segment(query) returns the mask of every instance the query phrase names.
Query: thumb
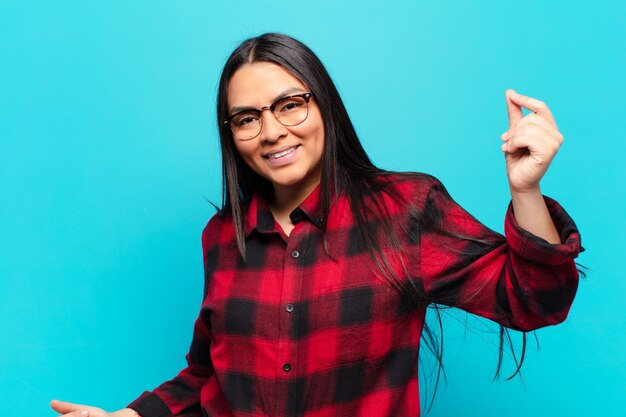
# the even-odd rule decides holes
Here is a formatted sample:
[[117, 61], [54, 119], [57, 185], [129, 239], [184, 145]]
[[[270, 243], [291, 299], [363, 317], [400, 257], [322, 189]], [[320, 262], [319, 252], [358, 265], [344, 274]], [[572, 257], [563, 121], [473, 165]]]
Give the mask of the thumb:
[[522, 108], [511, 100], [510, 96], [516, 92], [510, 88], [505, 91], [505, 96], [507, 107], [509, 123], [509, 128], [513, 127], [518, 122], [523, 118]]
[[77, 412], [73, 415], [84, 417], [88, 417], [90, 415], [88, 407], [84, 405], [66, 402], [62, 402], [57, 400], [52, 400], [50, 403], [51, 408], [58, 412], [62, 414], [68, 414], [66, 413]]

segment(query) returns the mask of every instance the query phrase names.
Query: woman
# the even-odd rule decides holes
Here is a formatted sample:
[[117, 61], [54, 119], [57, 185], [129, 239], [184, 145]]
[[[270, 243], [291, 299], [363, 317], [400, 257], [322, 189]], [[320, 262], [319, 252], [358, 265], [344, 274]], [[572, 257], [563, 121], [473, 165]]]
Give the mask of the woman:
[[[518, 330], [527, 331], [564, 321], [577, 289], [578, 273], [573, 260], [581, 250], [579, 234], [572, 220], [555, 201], [541, 195], [539, 183], [563, 139], [548, 108], [542, 102], [506, 90], [510, 127], [502, 137], [512, 201], [505, 219], [506, 238], [486, 228], [454, 202], [439, 181], [427, 174], [386, 172], [374, 166], [362, 148], [334, 84], [318, 58], [303, 44], [285, 35], [267, 34], [245, 41], [232, 53], [223, 70], [218, 95], [218, 115], [223, 163], [224, 196], [222, 210], [210, 220], [202, 235], [205, 270], [204, 300], [195, 327], [187, 365], [178, 376], [136, 399], [128, 408], [109, 414], [97, 408], [53, 401], [52, 408], [69, 416], [235, 416], [419, 416], [417, 365], [418, 350], [427, 305], [435, 303], [458, 307]], [[522, 106], [535, 112], [523, 117]]]

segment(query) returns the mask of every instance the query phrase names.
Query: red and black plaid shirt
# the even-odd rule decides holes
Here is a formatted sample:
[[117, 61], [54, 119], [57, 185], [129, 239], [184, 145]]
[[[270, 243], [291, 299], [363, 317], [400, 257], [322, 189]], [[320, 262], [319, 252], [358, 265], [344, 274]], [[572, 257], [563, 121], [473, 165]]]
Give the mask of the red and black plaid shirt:
[[[245, 228], [248, 261], [244, 263], [237, 250], [232, 219], [215, 215], [202, 233], [205, 272], [205, 293], [187, 360], [189, 365], [173, 379], [140, 396], [129, 406], [145, 417], [187, 416], [353, 416], [419, 416], [418, 350], [426, 307], [408, 308], [398, 292], [380, 274], [362, 241], [347, 198], [343, 195], [331, 206], [327, 226], [328, 257], [323, 244], [318, 187], [290, 216], [295, 227], [288, 238], [273, 217], [264, 199], [255, 194], [248, 207]], [[579, 234], [574, 223], [556, 201], [545, 198], [563, 244], [551, 244], [518, 227], [510, 206], [505, 217], [505, 237], [485, 227], [452, 200], [441, 183], [429, 175], [420, 174], [410, 177], [398, 176], [393, 185], [407, 201], [401, 204], [385, 194], [384, 199], [404, 249], [403, 265], [390, 250], [387, 254], [399, 277], [432, 301], [443, 302], [516, 329], [530, 330], [564, 321], [577, 289], [578, 273], [573, 260], [581, 250]]]

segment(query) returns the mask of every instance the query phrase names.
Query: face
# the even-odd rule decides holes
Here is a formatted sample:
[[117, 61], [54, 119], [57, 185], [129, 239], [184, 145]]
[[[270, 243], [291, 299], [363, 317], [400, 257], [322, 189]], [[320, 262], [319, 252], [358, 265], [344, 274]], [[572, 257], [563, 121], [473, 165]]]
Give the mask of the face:
[[[273, 183], [275, 192], [289, 190], [292, 194], [311, 190], [319, 183], [321, 174], [321, 164], [324, 142], [324, 132], [323, 123], [319, 108], [316, 103], [315, 98], [311, 98], [308, 105], [308, 117], [301, 123], [294, 126], [285, 126], [278, 121], [271, 110], [266, 110], [261, 113], [262, 129], [259, 135], [250, 140], [242, 141], [234, 137], [235, 146], [246, 164], [257, 173]], [[237, 108], [260, 108], [271, 104], [283, 96], [309, 92], [307, 87], [287, 70], [276, 64], [264, 62], [257, 62], [244, 65], [234, 73], [229, 83], [227, 93], [229, 114], [235, 113]]]

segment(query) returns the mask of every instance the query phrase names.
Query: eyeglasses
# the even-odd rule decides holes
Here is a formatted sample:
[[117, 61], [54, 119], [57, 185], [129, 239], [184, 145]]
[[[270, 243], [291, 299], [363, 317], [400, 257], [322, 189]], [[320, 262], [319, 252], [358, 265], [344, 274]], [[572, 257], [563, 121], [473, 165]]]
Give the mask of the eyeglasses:
[[249, 109], [238, 112], [228, 117], [228, 119], [223, 121], [224, 124], [230, 124], [234, 136], [238, 139], [244, 141], [250, 140], [256, 137], [261, 133], [262, 127], [262, 120], [261, 115], [264, 110], [270, 109], [278, 121], [285, 126], [295, 126], [305, 121], [308, 115], [308, 104], [313, 94], [310, 92], [287, 96], [280, 99], [269, 106], [266, 106], [259, 109]]

